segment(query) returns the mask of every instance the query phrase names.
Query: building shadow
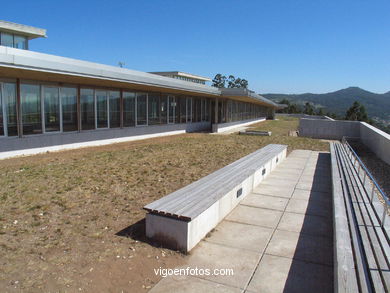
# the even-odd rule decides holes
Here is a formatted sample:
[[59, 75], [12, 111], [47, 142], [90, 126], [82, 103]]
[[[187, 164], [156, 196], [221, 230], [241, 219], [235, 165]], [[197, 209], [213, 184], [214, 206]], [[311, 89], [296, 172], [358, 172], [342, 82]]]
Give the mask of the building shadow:
[[325, 293], [334, 291], [333, 262], [333, 224], [331, 174], [330, 159], [330, 154], [326, 153], [320, 153], [315, 167], [308, 204], [296, 247], [283, 292], [285, 293], [306, 292]]

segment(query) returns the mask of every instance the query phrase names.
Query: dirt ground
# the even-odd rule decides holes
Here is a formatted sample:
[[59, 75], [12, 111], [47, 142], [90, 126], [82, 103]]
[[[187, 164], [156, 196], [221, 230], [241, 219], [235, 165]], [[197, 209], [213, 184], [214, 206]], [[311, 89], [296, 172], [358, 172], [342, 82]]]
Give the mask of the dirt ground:
[[269, 121], [258, 124], [253, 128], [274, 132], [271, 137], [228, 135], [213, 135], [204, 133], [190, 134], [132, 142], [4, 160], [0, 161], [0, 292], [145, 292], [161, 279], [153, 272], [160, 267], [172, 268], [186, 263], [186, 255], [160, 247], [145, 238], [143, 206], [192, 182], [270, 143], [289, 144], [289, 150], [298, 149], [328, 150], [328, 144], [319, 140], [287, 136], [288, 132], [297, 128], [298, 120], [294, 118], [282, 118], [277, 121]]

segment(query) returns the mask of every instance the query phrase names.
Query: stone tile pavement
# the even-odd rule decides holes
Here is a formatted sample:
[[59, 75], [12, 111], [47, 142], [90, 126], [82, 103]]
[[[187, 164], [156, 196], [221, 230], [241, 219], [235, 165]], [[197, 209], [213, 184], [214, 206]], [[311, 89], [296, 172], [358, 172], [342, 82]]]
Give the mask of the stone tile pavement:
[[[191, 252], [187, 267], [210, 270], [211, 275], [171, 276], [162, 279], [150, 292], [154, 293], [167, 292], [254, 292], [268, 293], [313, 292], [317, 293], [333, 291], [333, 260], [332, 203], [330, 173], [330, 153], [301, 150], [295, 150], [249, 195]], [[233, 269], [234, 276], [213, 275], [214, 269]]]

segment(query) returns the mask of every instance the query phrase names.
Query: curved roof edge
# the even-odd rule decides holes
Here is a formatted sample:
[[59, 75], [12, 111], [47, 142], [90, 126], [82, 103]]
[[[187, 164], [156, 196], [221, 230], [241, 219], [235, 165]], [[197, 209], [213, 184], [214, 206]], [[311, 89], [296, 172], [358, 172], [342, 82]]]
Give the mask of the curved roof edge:
[[147, 85], [149, 86], [171, 88], [186, 91], [207, 94], [207, 95], [220, 96], [220, 89], [211, 86], [189, 82], [139, 71], [107, 65], [63, 57], [47, 54], [0, 46], [0, 66], [21, 69], [44, 72], [53, 72], [66, 75], [74, 75], [94, 78], [116, 80], [116, 81]]
[[99, 79], [109, 80], [147, 86], [166, 88], [218, 97], [235, 98], [240, 99], [244, 98], [270, 106], [274, 108], [281, 108], [281, 105], [265, 98], [251, 90], [240, 88], [224, 88], [220, 89], [212, 86], [184, 81], [154, 74], [107, 65], [41, 53], [1, 46], [0, 47], [0, 67], [11, 68], [40, 72], [46, 72]]

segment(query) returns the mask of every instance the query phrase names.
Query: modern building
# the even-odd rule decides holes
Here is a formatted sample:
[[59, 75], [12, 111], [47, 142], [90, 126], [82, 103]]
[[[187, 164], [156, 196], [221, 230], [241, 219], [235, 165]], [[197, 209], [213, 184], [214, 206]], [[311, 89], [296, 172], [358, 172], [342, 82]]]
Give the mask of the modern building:
[[173, 78], [187, 81], [196, 83], [205, 84], [211, 80], [210, 78], [204, 77], [197, 75], [187, 73], [176, 71], [171, 71], [167, 72], [150, 72], [150, 73], [159, 75]]
[[28, 40], [39, 37], [46, 37], [46, 30], [0, 21], [0, 152], [20, 150], [130, 137], [149, 137], [196, 131], [217, 131], [240, 124], [253, 122], [268, 118], [272, 119], [278, 105], [247, 89], [219, 89], [205, 84], [209, 79], [194, 75], [180, 72], [170, 72], [148, 73], [29, 51]]

